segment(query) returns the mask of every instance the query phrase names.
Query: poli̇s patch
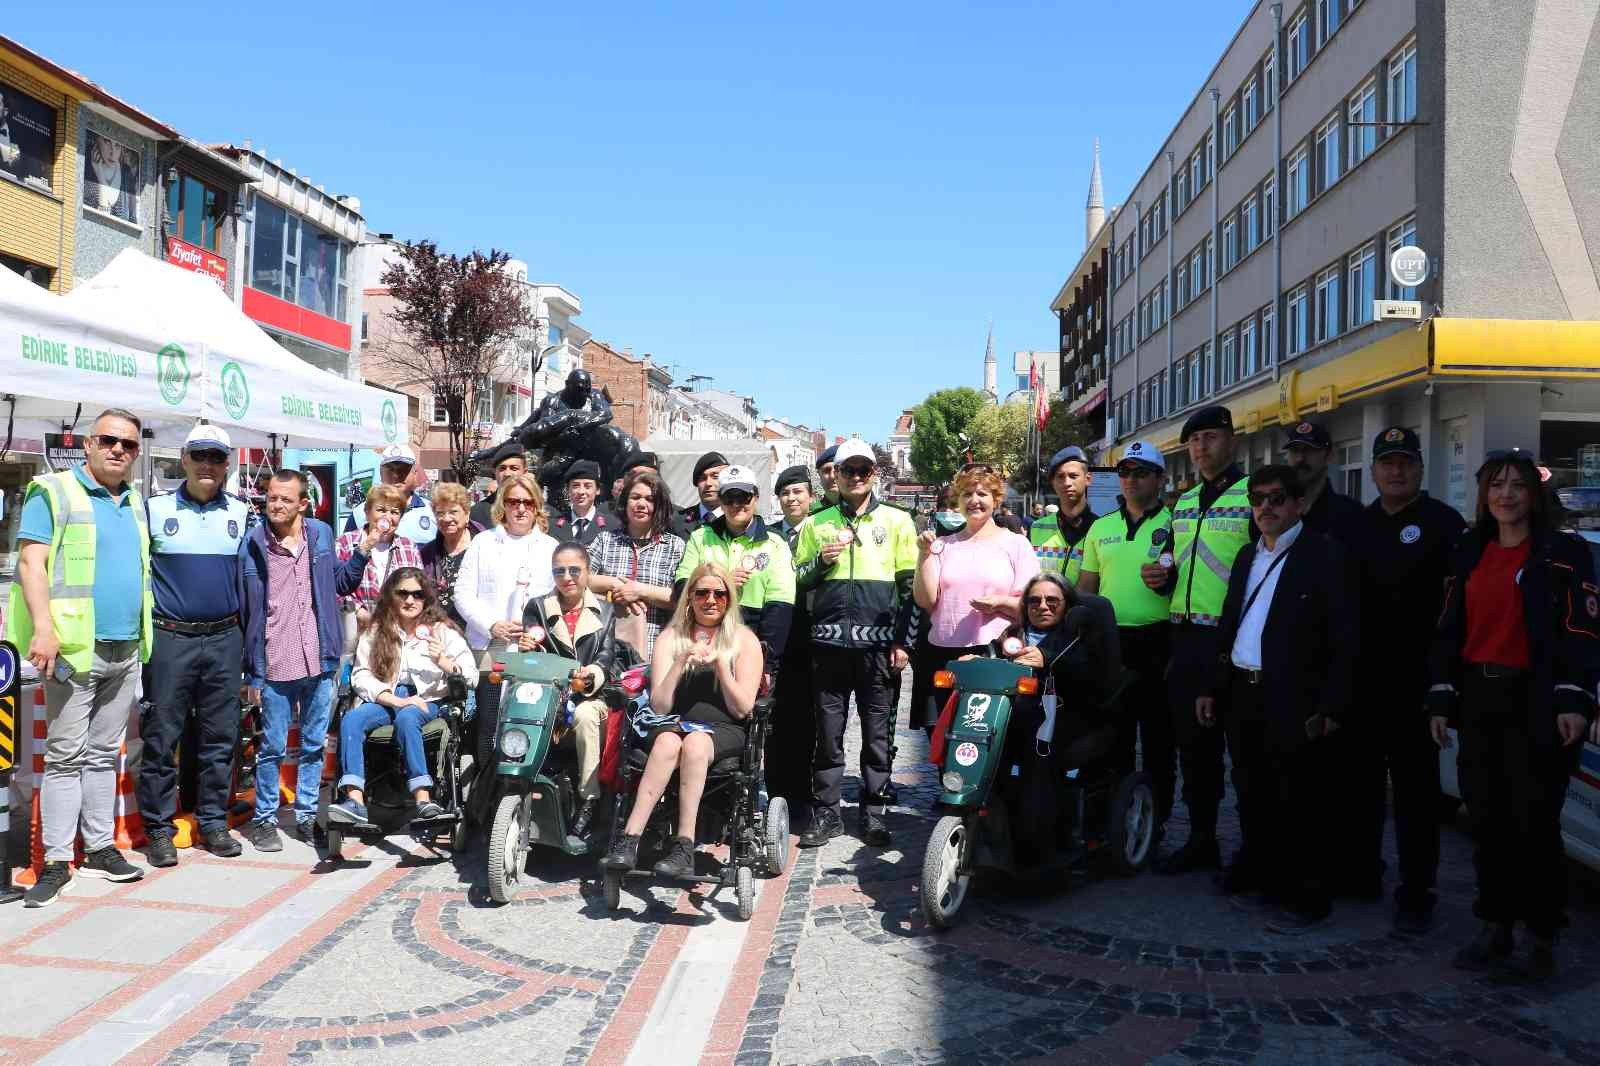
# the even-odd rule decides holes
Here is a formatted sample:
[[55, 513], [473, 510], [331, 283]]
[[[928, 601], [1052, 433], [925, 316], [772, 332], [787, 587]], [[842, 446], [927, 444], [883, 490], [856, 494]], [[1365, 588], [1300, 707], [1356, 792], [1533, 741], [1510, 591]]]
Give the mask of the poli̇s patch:
[[1411, 523], [1402, 529], [1399, 536], [1402, 543], [1407, 545], [1416, 543], [1421, 538], [1421, 531], [1419, 526]]
[[165, 535], [170, 536], [176, 535], [179, 529], [179, 520], [174, 516], [166, 519], [163, 525], [163, 531]]

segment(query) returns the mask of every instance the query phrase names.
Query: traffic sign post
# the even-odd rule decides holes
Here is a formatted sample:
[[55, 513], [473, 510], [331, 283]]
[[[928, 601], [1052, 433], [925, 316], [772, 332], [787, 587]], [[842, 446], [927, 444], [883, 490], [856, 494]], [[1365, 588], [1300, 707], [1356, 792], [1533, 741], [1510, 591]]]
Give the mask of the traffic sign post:
[[20, 684], [20, 658], [16, 647], [8, 642], [0, 641], [0, 905], [22, 899], [23, 892], [13, 887], [8, 853], [10, 784], [17, 746], [17, 709]]

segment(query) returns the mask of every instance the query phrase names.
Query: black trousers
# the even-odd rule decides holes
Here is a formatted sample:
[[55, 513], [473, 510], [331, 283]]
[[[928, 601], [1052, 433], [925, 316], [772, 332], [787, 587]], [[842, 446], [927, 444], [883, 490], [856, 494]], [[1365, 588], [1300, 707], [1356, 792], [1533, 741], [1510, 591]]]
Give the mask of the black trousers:
[[1333, 850], [1346, 883], [1362, 887], [1379, 881], [1383, 871], [1382, 851], [1389, 792], [1392, 787], [1400, 881], [1395, 900], [1401, 907], [1426, 909], [1434, 904], [1440, 849], [1439, 813], [1441, 793], [1438, 749], [1432, 741], [1422, 707], [1427, 682], [1416, 679], [1393, 679], [1364, 693], [1358, 713], [1349, 716], [1350, 726], [1328, 738], [1337, 754], [1332, 770], [1338, 791], [1349, 798], [1348, 816], [1335, 824]]
[[1135, 742], [1142, 755], [1142, 769], [1151, 778], [1158, 821], [1164, 823], [1171, 814], [1174, 802], [1177, 768], [1172, 715], [1168, 703], [1165, 674], [1171, 653], [1170, 624], [1164, 622], [1138, 627], [1118, 627], [1124, 665], [1137, 672], [1138, 677], [1125, 695], [1117, 741], [1117, 765], [1126, 773], [1135, 769]]
[[191, 715], [195, 724], [197, 780], [194, 812], [202, 833], [226, 826], [231, 763], [241, 719], [242, 631], [237, 626], [213, 635], [187, 635], [156, 629], [148, 674], [149, 683], [147, 707], [140, 720], [140, 735], [144, 745], [136, 788], [137, 802], [147, 833], [172, 833], [178, 805], [178, 749]]
[[950, 662], [966, 654], [982, 655], [986, 653], [988, 646], [948, 647], [931, 644], [924, 635], [911, 653], [913, 680], [910, 717], [912, 727], [931, 732], [935, 727], [945, 704], [950, 695], [948, 690], [934, 689], [933, 682], [935, 673], [946, 668]]
[[891, 774], [889, 725], [894, 695], [898, 692], [895, 673], [890, 670], [888, 649], [841, 649], [816, 646], [813, 657], [813, 677], [816, 724], [816, 738], [812, 764], [812, 798], [814, 806], [836, 808], [840, 803], [844, 766], [844, 734], [850, 696], [854, 693], [862, 737], [860, 764], [863, 803], [883, 795]]
[[1476, 845], [1474, 858], [1478, 892], [1473, 911], [1481, 920], [1505, 924], [1520, 919], [1534, 935], [1551, 936], [1566, 925], [1567, 874], [1560, 822], [1570, 776], [1577, 764], [1580, 747], [1537, 742], [1531, 733], [1530, 680], [1527, 674], [1506, 678], [1486, 678], [1478, 668], [1468, 664], [1461, 691], [1458, 764]]
[[[1308, 910], [1325, 908], [1329, 900], [1328, 881], [1333, 868], [1327, 848], [1327, 833], [1332, 820], [1328, 738], [1306, 741], [1289, 750], [1272, 741], [1268, 718], [1276, 712], [1263, 704], [1261, 687], [1236, 673], [1223, 712], [1228, 749], [1232, 756], [1231, 776], [1236, 794], [1241, 826], [1242, 848], [1236, 861], [1244, 865], [1244, 871], [1275, 901]], [[1304, 717], [1297, 708], [1287, 710], [1298, 720]]]
[[1195, 699], [1209, 689], [1215, 680], [1221, 640], [1217, 628], [1181, 622], [1171, 627], [1171, 657], [1166, 676], [1167, 694], [1182, 775], [1182, 797], [1189, 814], [1192, 837], [1215, 837], [1220, 804], [1225, 790], [1223, 774], [1225, 742], [1223, 729], [1199, 726], [1195, 713]]
[[[816, 744], [816, 717], [809, 641], [791, 635], [774, 696], [772, 726], [768, 734], [765, 761], [767, 787], [770, 794], [785, 797], [793, 814], [810, 806], [811, 794], [812, 759]], [[795, 654], [797, 640], [801, 643], [800, 654]]]

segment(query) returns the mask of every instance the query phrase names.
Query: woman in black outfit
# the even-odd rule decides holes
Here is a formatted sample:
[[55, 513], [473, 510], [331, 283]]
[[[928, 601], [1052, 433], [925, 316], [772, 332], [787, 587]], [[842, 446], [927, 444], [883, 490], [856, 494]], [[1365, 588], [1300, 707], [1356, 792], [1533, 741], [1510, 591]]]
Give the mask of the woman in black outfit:
[[1600, 672], [1600, 597], [1589, 552], [1581, 540], [1554, 528], [1538, 470], [1530, 452], [1491, 452], [1478, 473], [1478, 520], [1453, 553], [1430, 669], [1433, 683], [1427, 699], [1433, 738], [1442, 748], [1450, 744], [1447, 725], [1456, 725], [1461, 746], [1457, 764], [1476, 844], [1477, 895], [1473, 911], [1484, 923], [1476, 938], [1455, 956], [1458, 967], [1481, 970], [1512, 955], [1514, 922], [1522, 919], [1533, 939], [1528, 968], [1538, 978], [1555, 973], [1554, 939], [1565, 920], [1567, 873], [1559, 820], [1570, 777], [1595, 708], [1593, 695]]
[[717, 564], [701, 564], [688, 579], [670, 624], [657, 635], [651, 667], [651, 708], [658, 715], [672, 719], [656, 727], [644, 743], [650, 752], [624, 831], [614, 842], [603, 863], [611, 869], [632, 869], [636, 863], [640, 837], [655, 806], [675, 772], [679, 775], [677, 832], [665, 857], [653, 867], [656, 873], [669, 878], [693, 875], [697, 814], [709, 767], [720, 759], [743, 750], [749, 718], [757, 696], [763, 669], [763, 654], [754, 631], [742, 623], [739, 610], [730, 608], [734, 587], [730, 573]]

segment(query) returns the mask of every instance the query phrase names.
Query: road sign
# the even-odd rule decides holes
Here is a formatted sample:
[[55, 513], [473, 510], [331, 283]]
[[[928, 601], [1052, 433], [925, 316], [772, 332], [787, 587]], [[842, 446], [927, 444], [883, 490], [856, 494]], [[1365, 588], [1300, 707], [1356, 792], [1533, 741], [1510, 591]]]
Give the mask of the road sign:
[[1421, 249], [1413, 245], [1405, 245], [1395, 250], [1391, 255], [1389, 261], [1389, 275], [1396, 285], [1405, 288], [1414, 287], [1423, 283], [1428, 277], [1430, 264], [1427, 254]]
[[1373, 318], [1378, 321], [1391, 320], [1407, 320], [1420, 321], [1422, 316], [1422, 304], [1418, 301], [1374, 300]]
[[14, 764], [17, 745], [16, 713], [20, 686], [20, 659], [16, 647], [8, 642], [0, 641], [0, 776], [10, 771]]

